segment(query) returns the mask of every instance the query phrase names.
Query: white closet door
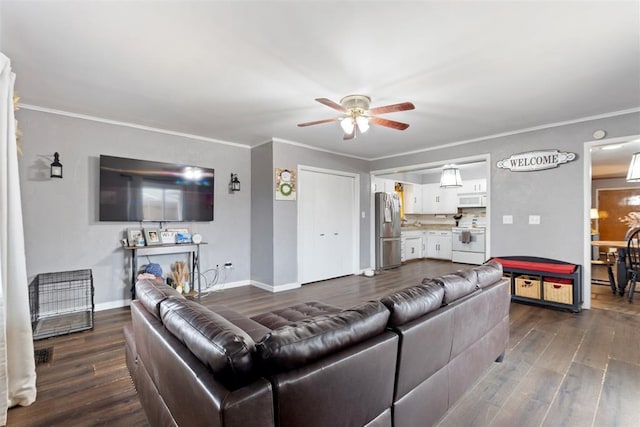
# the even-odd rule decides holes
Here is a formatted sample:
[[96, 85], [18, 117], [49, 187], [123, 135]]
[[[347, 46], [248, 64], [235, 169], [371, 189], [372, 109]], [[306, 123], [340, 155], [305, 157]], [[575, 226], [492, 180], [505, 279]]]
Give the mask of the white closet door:
[[306, 283], [346, 275], [353, 273], [353, 267], [354, 227], [353, 223], [354, 213], [355, 179], [352, 177], [321, 172], [301, 170], [300, 175], [301, 186], [298, 200], [299, 218], [300, 265], [299, 279], [301, 283]]

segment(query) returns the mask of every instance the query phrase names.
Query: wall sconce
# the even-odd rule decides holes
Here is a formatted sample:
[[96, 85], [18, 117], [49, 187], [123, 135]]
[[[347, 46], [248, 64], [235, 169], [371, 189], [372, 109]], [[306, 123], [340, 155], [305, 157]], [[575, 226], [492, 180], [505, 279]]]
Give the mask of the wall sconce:
[[60, 163], [59, 158], [59, 153], [55, 151], [54, 156], [54, 161], [51, 163], [50, 168], [50, 177], [53, 178], [62, 178], [63, 176], [63, 165]]
[[632, 157], [628, 171], [626, 179], [627, 182], [640, 182], [640, 153], [635, 153]]
[[462, 185], [461, 177], [459, 169], [454, 165], [445, 165], [442, 171], [440, 183], [440, 187], [447, 188], [452, 188], [461, 187]]
[[238, 179], [237, 174], [231, 173], [231, 179], [229, 185], [229, 190], [233, 192], [240, 191], [240, 182]]

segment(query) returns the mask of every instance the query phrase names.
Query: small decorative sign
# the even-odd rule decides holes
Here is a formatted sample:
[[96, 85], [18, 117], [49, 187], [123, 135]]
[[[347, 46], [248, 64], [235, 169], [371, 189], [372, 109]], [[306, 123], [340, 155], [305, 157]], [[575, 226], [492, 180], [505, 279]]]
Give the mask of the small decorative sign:
[[536, 171], [555, 168], [562, 164], [567, 163], [576, 159], [576, 153], [562, 152], [555, 150], [541, 150], [515, 154], [511, 155], [509, 158], [501, 160], [497, 162], [497, 167], [511, 170], [512, 172], [529, 171]]
[[275, 200], [296, 200], [296, 169], [291, 169], [275, 168]]

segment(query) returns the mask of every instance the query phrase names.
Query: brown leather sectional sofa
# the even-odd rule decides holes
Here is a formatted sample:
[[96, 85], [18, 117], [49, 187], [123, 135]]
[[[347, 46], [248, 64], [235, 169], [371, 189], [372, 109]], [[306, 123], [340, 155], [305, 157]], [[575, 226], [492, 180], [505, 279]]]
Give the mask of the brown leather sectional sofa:
[[439, 277], [388, 295], [378, 301], [367, 302], [345, 310], [318, 302], [300, 304], [250, 318], [221, 306], [208, 308], [184, 298], [165, 285], [146, 280], [136, 283], [136, 300], [131, 304], [132, 323], [125, 327], [127, 364], [149, 422], [154, 426], [343, 426], [427, 426], [435, 424], [493, 362], [502, 358], [508, 341], [509, 304], [508, 281], [502, 279], [502, 266], [496, 262]]

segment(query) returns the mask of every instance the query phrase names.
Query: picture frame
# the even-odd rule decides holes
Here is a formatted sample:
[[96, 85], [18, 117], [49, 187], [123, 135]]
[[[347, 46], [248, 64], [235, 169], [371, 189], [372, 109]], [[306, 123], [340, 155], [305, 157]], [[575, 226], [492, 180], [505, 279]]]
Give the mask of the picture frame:
[[167, 227], [165, 230], [167, 231], [179, 233], [190, 233], [190, 228], [188, 227]]
[[175, 232], [175, 242], [173, 243], [182, 244], [187, 243], [191, 243], [191, 233], [190, 228], [186, 227], [178, 227], [174, 228], [168, 228], [165, 230]]
[[158, 228], [144, 228], [144, 235], [147, 246], [157, 245], [162, 243], [160, 239], [160, 232]]
[[176, 237], [177, 231], [172, 231], [166, 230], [164, 231], [160, 231], [160, 239], [162, 244], [175, 244], [176, 242]]
[[145, 240], [143, 230], [139, 228], [128, 228], [127, 231], [127, 239], [129, 247], [134, 247], [145, 246]]

